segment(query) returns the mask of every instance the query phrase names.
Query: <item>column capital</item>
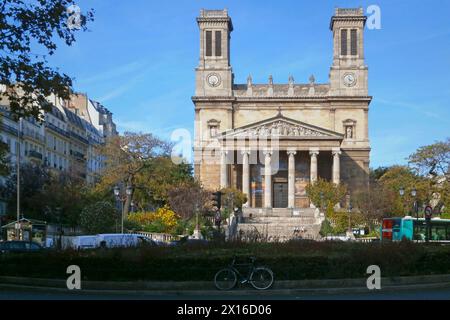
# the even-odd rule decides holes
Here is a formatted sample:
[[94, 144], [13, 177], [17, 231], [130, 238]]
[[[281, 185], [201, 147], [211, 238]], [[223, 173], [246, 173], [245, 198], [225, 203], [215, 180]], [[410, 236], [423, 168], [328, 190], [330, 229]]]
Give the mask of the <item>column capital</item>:
[[317, 156], [319, 153], [319, 148], [310, 148], [309, 150], [309, 154], [312, 156]]
[[263, 154], [266, 156], [269, 155], [270, 157], [273, 153], [273, 150], [270, 148], [266, 148], [263, 150]]
[[297, 152], [295, 148], [289, 148], [287, 149], [287, 153], [290, 157], [292, 155], [296, 155], [297, 153]]
[[340, 155], [342, 154], [341, 149], [339, 148], [333, 148], [332, 151], [333, 156]]
[[244, 148], [240, 150], [241, 155], [250, 155], [251, 151], [250, 149]]

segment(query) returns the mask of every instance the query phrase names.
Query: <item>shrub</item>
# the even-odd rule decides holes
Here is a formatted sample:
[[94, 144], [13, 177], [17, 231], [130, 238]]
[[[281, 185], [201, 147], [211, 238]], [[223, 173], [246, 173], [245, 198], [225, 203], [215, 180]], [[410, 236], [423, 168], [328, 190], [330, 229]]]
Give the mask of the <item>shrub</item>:
[[320, 208], [327, 207], [327, 213], [332, 211], [335, 205], [341, 202], [344, 198], [346, 194], [347, 190], [346, 186], [342, 184], [337, 185], [331, 182], [327, 181], [323, 179], [318, 179], [317, 181], [311, 184], [311, 183], [306, 186], [306, 190], [307, 194], [311, 201], [315, 206]]
[[176, 231], [179, 220], [179, 216], [175, 212], [171, 210], [167, 207], [163, 207], [158, 209], [154, 212], [144, 212], [134, 213], [129, 215], [127, 220], [131, 223], [135, 225], [140, 226], [143, 231], [161, 233], [173, 233]]
[[157, 281], [211, 281], [218, 270], [229, 264], [235, 254], [243, 261], [252, 256], [257, 257], [257, 263], [270, 267], [275, 273], [276, 281], [283, 280], [365, 278], [368, 265], [380, 265], [384, 277], [450, 273], [450, 247], [431, 244], [427, 246], [410, 242], [371, 244], [300, 241], [292, 241], [287, 243], [245, 243], [213, 242], [206, 246], [184, 245], [177, 247], [150, 247], [85, 251], [46, 251], [31, 255], [27, 254], [5, 255], [0, 256], [0, 276], [17, 276], [67, 279], [66, 271], [67, 265], [75, 264], [81, 267], [84, 280], [101, 281], [134, 281], [138, 280]]
[[321, 225], [320, 234], [323, 237], [328, 236], [326, 235], [334, 234], [334, 230], [330, 223], [328, 219], [325, 219], [322, 223]]

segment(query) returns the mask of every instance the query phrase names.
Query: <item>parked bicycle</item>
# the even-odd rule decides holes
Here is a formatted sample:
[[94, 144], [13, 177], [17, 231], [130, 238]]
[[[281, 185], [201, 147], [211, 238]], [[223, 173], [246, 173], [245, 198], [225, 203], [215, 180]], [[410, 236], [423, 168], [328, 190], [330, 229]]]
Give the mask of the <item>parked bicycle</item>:
[[[256, 266], [255, 262], [257, 258], [251, 257], [250, 259], [251, 263], [236, 263], [236, 257], [234, 257], [231, 264], [227, 267], [218, 271], [215, 276], [214, 281], [216, 288], [220, 290], [231, 290], [237, 285], [238, 279], [241, 284], [250, 283], [256, 290], [265, 290], [271, 287], [274, 281], [274, 276], [272, 270], [264, 266]], [[247, 274], [243, 274], [239, 269], [247, 266], [248, 271]]]

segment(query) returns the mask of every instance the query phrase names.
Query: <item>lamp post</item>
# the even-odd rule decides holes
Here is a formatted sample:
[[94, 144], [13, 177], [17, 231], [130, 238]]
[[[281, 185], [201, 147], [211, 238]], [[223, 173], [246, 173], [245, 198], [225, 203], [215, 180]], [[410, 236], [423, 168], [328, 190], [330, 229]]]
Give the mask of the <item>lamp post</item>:
[[351, 234], [353, 234], [353, 232], [351, 224], [351, 219], [352, 205], [350, 201], [349, 203], [348, 208], [347, 212], [348, 210], [348, 232]]
[[412, 196], [414, 200], [413, 207], [414, 211], [415, 211], [417, 221], [419, 219], [418, 214], [418, 205], [416, 197], [417, 196], [417, 192], [415, 188], [413, 188], [411, 192], [411, 196]]
[[403, 203], [403, 198], [405, 194], [405, 189], [402, 187], [400, 187], [399, 192], [399, 194], [402, 199], [402, 205]]
[[323, 212], [324, 207], [323, 200], [324, 200], [324, 196], [323, 192], [320, 192], [320, 202], [321, 200], [320, 204], [320, 208]]
[[121, 203], [121, 232], [123, 235], [124, 231], [124, 207], [127, 200], [132, 194], [132, 187], [128, 185], [126, 188], [125, 192], [125, 196], [121, 194], [121, 190], [119, 186], [115, 186], [114, 189], [114, 194], [116, 198], [117, 201]]
[[17, 179], [16, 183], [17, 193], [17, 203], [16, 207], [17, 211], [16, 213], [17, 217], [17, 221], [15, 225], [16, 233], [16, 240], [20, 240], [21, 236], [20, 212], [20, 171], [21, 145], [22, 123], [22, 119], [20, 116], [18, 126], [17, 140], [18, 139], [16, 154], [16, 158], [17, 174], [16, 173]]

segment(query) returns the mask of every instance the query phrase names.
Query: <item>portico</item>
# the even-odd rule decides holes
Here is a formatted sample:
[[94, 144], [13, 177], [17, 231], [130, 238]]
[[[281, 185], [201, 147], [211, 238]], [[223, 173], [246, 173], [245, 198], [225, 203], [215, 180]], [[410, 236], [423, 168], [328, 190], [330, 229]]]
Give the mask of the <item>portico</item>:
[[305, 190], [307, 184], [320, 178], [332, 181], [336, 184], [340, 183], [340, 160], [341, 150], [340, 145], [344, 137], [340, 134], [329, 130], [312, 126], [283, 116], [281, 112], [275, 117], [247, 126], [228, 131], [217, 137], [221, 143], [220, 174], [221, 187], [236, 187], [247, 195], [248, 201], [245, 206], [251, 208], [304, 208], [309, 207], [310, 203]]

